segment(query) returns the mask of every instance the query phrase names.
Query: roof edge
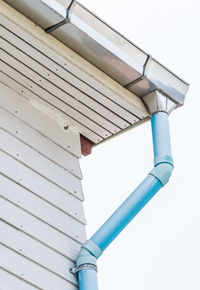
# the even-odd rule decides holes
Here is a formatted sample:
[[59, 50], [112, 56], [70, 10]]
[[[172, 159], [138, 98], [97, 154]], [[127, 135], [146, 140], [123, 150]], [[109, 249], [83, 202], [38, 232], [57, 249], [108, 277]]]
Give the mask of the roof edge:
[[62, 57], [69, 61], [73, 65], [88, 75], [115, 94], [119, 96], [124, 100], [135, 107], [139, 111], [143, 113], [145, 118], [149, 114], [142, 100], [136, 95], [125, 88], [117, 82], [97, 68], [89, 62], [61, 42], [51, 35], [47, 33], [41, 28], [26, 17], [15, 9], [6, 3], [2, 0], [0, 0], [0, 14], [8, 19], [30, 34], [34, 37], [39, 40], [48, 47], [53, 50]]

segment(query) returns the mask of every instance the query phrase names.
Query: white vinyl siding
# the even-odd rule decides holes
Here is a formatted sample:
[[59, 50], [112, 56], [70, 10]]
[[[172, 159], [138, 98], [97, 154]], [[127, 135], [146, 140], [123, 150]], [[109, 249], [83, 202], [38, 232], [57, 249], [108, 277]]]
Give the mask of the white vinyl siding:
[[[67, 281], [58, 276], [30, 260], [26, 258], [22, 255], [20, 255], [4, 246], [0, 246], [0, 251], [2, 267], [6, 269], [22, 279], [29, 282], [34, 285], [40, 289], [53, 290], [57, 289], [61, 290], [68, 289], [73, 290], [78, 289], [71, 282], [71, 284]], [[68, 269], [65, 270], [68, 271]]]
[[[63, 130], [64, 127], [67, 123], [67, 116], [52, 106], [47, 102], [42, 102], [38, 96], [38, 106], [36, 106], [36, 103], [32, 102], [28, 99], [20, 95], [16, 92], [5, 85], [0, 81], [0, 106], [9, 112], [16, 117], [21, 120], [52, 141], [77, 157], [81, 156], [80, 146], [79, 135], [71, 130]], [[0, 76], [1, 75], [5, 83], [10, 82], [10, 86], [12, 84], [12, 80], [8, 80], [7, 76], [0, 72]], [[13, 85], [17, 86], [17, 83], [13, 81]], [[48, 117], [49, 114], [52, 118]]]
[[1, 129], [0, 130], [0, 138], [1, 142], [0, 145], [0, 149], [9, 155], [16, 159], [21, 163], [30, 168], [48, 180], [60, 187], [67, 192], [73, 195], [82, 200], [83, 198], [81, 184], [79, 179], [58, 166], [57, 165], [26, 145], [22, 142], [18, 140], [13, 136]]
[[0, 226], [2, 246], [0, 252], [2, 270], [0, 272], [0, 290], [34, 289], [59, 290], [65, 289], [74, 290], [78, 288], [76, 277], [69, 272], [69, 268], [74, 266], [76, 258], [81, 246], [86, 241], [85, 226], [86, 222], [82, 203], [83, 197], [81, 182], [82, 175], [79, 164], [80, 148], [80, 136], [76, 130], [69, 128], [65, 130], [60, 120], [55, 119], [54, 110], [51, 115], [35, 107], [25, 98], [0, 83], [0, 205], [1, 219]]
[[81, 172], [78, 159], [74, 158], [74, 156], [61, 148], [61, 147], [57, 146], [50, 140], [46, 138], [35, 130], [3, 109], [1, 107], [1, 101], [0, 104], [0, 121], [1, 127], [12, 135], [13, 135], [20, 140], [34, 149], [38, 152], [59, 165], [65, 169], [79, 178], [83, 178]]
[[72, 195], [68, 194], [63, 190], [59, 187], [42, 177], [38, 174], [33, 171], [0, 150], [0, 172], [7, 176], [18, 184], [27, 189], [31, 192], [63, 211], [68, 214], [81, 221], [81, 222], [85, 222], [85, 218], [82, 203], [79, 199], [75, 199]]
[[0, 286], [0, 290], [14, 290], [12, 289], [19, 290], [24, 289], [29, 290], [40, 289], [35, 287], [34, 287], [17, 277], [7, 272], [2, 269], [1, 268], [0, 277], [1, 284]]

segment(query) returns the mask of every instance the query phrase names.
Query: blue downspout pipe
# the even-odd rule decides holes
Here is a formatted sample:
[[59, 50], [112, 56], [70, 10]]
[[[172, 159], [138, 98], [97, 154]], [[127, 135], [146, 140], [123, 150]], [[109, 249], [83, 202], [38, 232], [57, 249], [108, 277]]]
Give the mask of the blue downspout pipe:
[[170, 135], [169, 131], [168, 114], [164, 112], [158, 112], [152, 116], [151, 120], [154, 154], [154, 167], [153, 169], [144, 180], [130, 195], [112, 215], [82, 247], [77, 258], [76, 267], [71, 271], [74, 273], [78, 272], [79, 290], [98, 290], [97, 277], [96, 260], [118, 235], [150, 200], [168, 181], [173, 171], [173, 162], [171, 154]]

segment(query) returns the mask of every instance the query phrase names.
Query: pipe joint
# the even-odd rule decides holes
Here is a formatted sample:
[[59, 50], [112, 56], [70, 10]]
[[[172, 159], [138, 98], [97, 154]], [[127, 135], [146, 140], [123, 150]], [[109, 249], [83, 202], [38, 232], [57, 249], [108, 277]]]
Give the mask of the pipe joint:
[[97, 258], [93, 255], [86, 249], [82, 247], [78, 255], [76, 262], [76, 267], [78, 267], [85, 264], [90, 264], [96, 266], [97, 266], [96, 259]]
[[78, 255], [76, 265], [78, 268], [80, 265], [87, 264], [91, 264], [95, 266], [96, 266], [96, 259], [102, 254], [102, 250], [96, 245], [96, 243], [91, 240], [88, 240], [82, 247]]
[[153, 176], [156, 177], [161, 183], [163, 187], [169, 180], [172, 174], [173, 168], [174, 168], [172, 164], [168, 163], [159, 163], [159, 164], [155, 166], [151, 172], [148, 174]]
[[100, 257], [103, 252], [97, 244], [91, 239], [87, 241], [86, 242], [82, 247], [87, 250], [97, 259]]
[[173, 158], [169, 155], [166, 155], [162, 156], [156, 156], [154, 159], [154, 165], [155, 167], [160, 164], [165, 163], [169, 164], [173, 167], [174, 167]]

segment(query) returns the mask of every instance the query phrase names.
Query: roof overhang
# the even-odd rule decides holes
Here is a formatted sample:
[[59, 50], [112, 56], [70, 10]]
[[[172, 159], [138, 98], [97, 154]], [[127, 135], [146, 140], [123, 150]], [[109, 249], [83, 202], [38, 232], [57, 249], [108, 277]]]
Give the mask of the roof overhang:
[[[7, 73], [7, 77], [15, 78], [13, 69], [18, 72], [17, 82], [24, 86], [25, 78], [33, 81], [25, 88], [42, 97], [44, 89], [50, 94], [46, 101], [52, 100], [53, 106], [60, 110], [55, 102], [59, 97], [65, 106], [72, 107], [78, 114], [69, 113], [69, 107], [66, 113], [69, 125], [77, 127], [82, 135], [97, 144], [136, 125], [141, 123], [150, 116], [143, 102], [143, 97], [157, 91], [173, 102], [173, 108], [182, 105], [189, 85], [170, 71], [149, 55], [128, 40], [105, 23], [79, 3], [71, 0], [37, 0], [33, 1], [19, 0], [0, 0], [1, 9], [0, 13], [1, 33], [1, 57], [4, 69]], [[62, 95], [53, 86], [49, 93], [47, 88], [49, 82], [60, 88], [61, 83]], [[32, 79], [32, 70], [43, 76], [42, 82], [36, 78]], [[44, 57], [49, 60], [46, 65]], [[42, 92], [38, 91], [42, 84]], [[59, 66], [55, 69], [55, 63]], [[35, 65], [39, 62], [41, 66]], [[70, 95], [71, 99], [66, 95]]]

